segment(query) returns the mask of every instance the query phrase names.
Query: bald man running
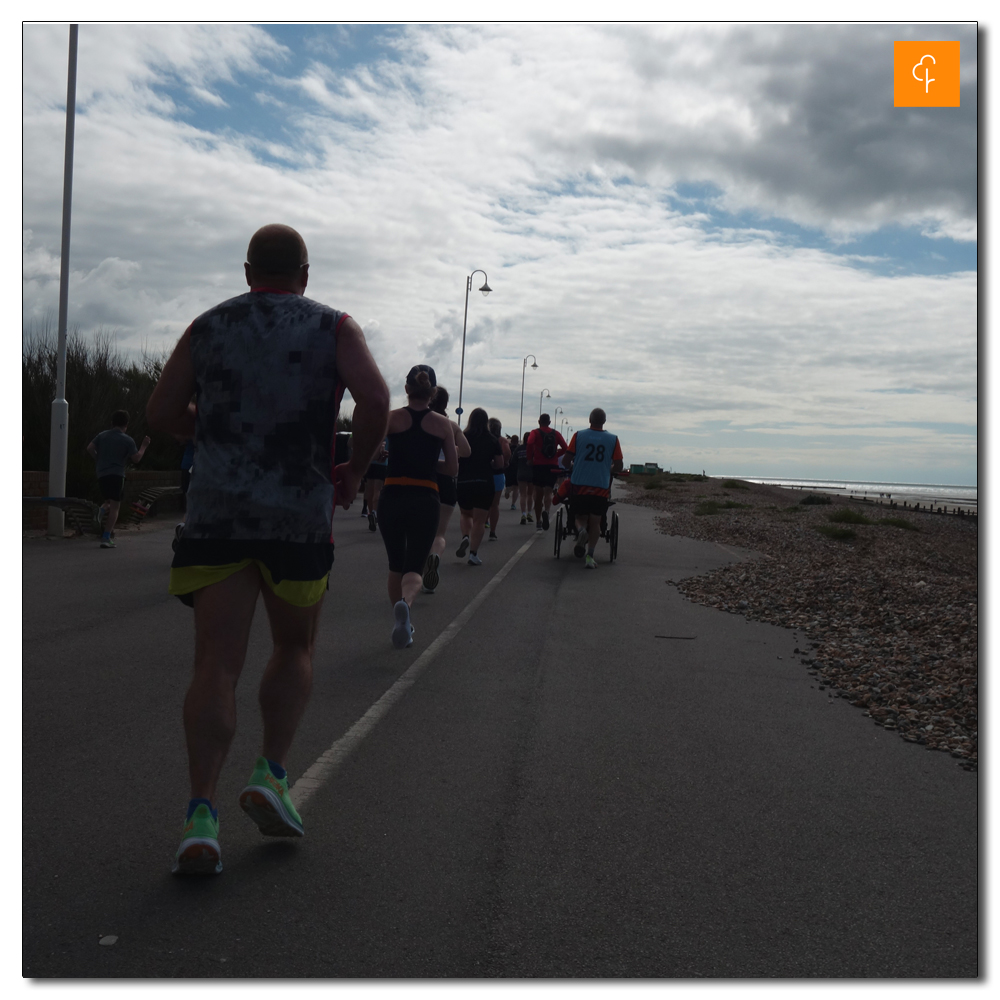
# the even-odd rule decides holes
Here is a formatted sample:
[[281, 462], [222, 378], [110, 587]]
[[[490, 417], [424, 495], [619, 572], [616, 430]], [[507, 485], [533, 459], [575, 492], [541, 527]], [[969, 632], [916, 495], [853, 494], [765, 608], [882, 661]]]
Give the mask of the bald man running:
[[[303, 824], [289, 796], [285, 761], [312, 688], [312, 659], [320, 613], [333, 561], [331, 522], [335, 501], [348, 507], [386, 431], [390, 393], [367, 347], [360, 326], [345, 313], [304, 297], [310, 267], [303, 237], [286, 225], [267, 225], [252, 235], [244, 268], [250, 290], [203, 313], [186, 330], [165, 367], [146, 409], [151, 429], [195, 439], [199, 466], [188, 493], [188, 514], [172, 563], [169, 590], [194, 609], [195, 643], [194, 675], [183, 706], [191, 786], [186, 822], [173, 867], [175, 874], [214, 874], [222, 870], [216, 788], [236, 726], [235, 688], [243, 667], [256, 603], [262, 597], [274, 645], [258, 694], [263, 723], [262, 750], [238, 802], [265, 836], [303, 836]], [[337, 413], [345, 386], [354, 398], [353, 451], [347, 463], [333, 465]]]

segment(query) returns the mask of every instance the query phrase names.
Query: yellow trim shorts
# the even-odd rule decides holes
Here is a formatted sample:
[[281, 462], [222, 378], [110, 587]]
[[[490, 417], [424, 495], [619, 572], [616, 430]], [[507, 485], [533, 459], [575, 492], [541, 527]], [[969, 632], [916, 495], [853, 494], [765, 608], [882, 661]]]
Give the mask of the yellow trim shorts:
[[177, 544], [176, 553], [171, 567], [168, 591], [186, 604], [193, 607], [193, 595], [195, 591], [219, 582], [255, 563], [259, 568], [263, 581], [276, 596], [296, 607], [311, 607], [319, 601], [328, 588], [329, 574], [333, 561], [333, 543], [296, 543], [250, 540], [182, 539]]

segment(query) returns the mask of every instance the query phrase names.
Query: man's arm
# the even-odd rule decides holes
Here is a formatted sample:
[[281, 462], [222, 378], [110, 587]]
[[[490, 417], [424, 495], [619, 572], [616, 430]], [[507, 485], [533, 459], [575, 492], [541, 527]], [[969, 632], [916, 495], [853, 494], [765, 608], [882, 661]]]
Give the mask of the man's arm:
[[186, 438], [193, 438], [195, 433], [195, 405], [190, 401], [195, 391], [195, 377], [190, 348], [191, 329], [190, 325], [180, 339], [171, 356], [165, 365], [146, 407], [147, 422], [152, 431], [182, 435]]
[[96, 438], [88, 444], [86, 448], [87, 453], [93, 458], [96, 459], [97, 457], [97, 450], [95, 442]]
[[620, 444], [620, 440], [616, 438], [615, 446], [613, 452], [612, 475], [619, 473], [623, 470], [623, 453]]
[[348, 316], [337, 330], [336, 364], [339, 377], [349, 391], [355, 402], [352, 425], [353, 450], [350, 459], [335, 468], [335, 482], [338, 502], [347, 510], [357, 493], [359, 484], [375, 454], [385, 437], [388, 421], [390, 398], [389, 390], [367, 346], [363, 332], [357, 322]]
[[139, 449], [130, 456], [130, 462], [137, 463], [141, 461], [143, 456], [151, 441], [150, 436], [145, 436]]

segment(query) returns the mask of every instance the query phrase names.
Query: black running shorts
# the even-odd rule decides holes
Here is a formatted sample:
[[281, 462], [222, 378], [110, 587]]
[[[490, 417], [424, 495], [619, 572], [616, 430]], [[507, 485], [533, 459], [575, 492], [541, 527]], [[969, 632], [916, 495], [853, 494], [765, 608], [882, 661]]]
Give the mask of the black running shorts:
[[121, 501], [125, 479], [121, 476], [104, 476], [97, 479], [103, 500]]
[[459, 509], [466, 511], [476, 509], [487, 510], [491, 508], [496, 491], [492, 481], [459, 481], [457, 488], [457, 497]]

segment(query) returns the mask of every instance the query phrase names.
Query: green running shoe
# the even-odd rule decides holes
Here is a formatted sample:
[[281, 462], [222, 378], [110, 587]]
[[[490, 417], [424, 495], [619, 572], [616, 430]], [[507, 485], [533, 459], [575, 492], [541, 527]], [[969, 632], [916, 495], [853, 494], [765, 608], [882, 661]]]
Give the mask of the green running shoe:
[[208, 805], [202, 803], [197, 806], [190, 818], [186, 820], [183, 832], [183, 838], [176, 854], [171, 873], [181, 875], [205, 875], [218, 874], [222, 872], [221, 851], [218, 840], [219, 823], [217, 817], [213, 815]]
[[304, 837], [302, 821], [289, 796], [287, 776], [280, 779], [274, 776], [265, 757], [259, 756], [247, 785], [239, 795], [239, 805], [256, 824], [263, 835], [278, 837]]

